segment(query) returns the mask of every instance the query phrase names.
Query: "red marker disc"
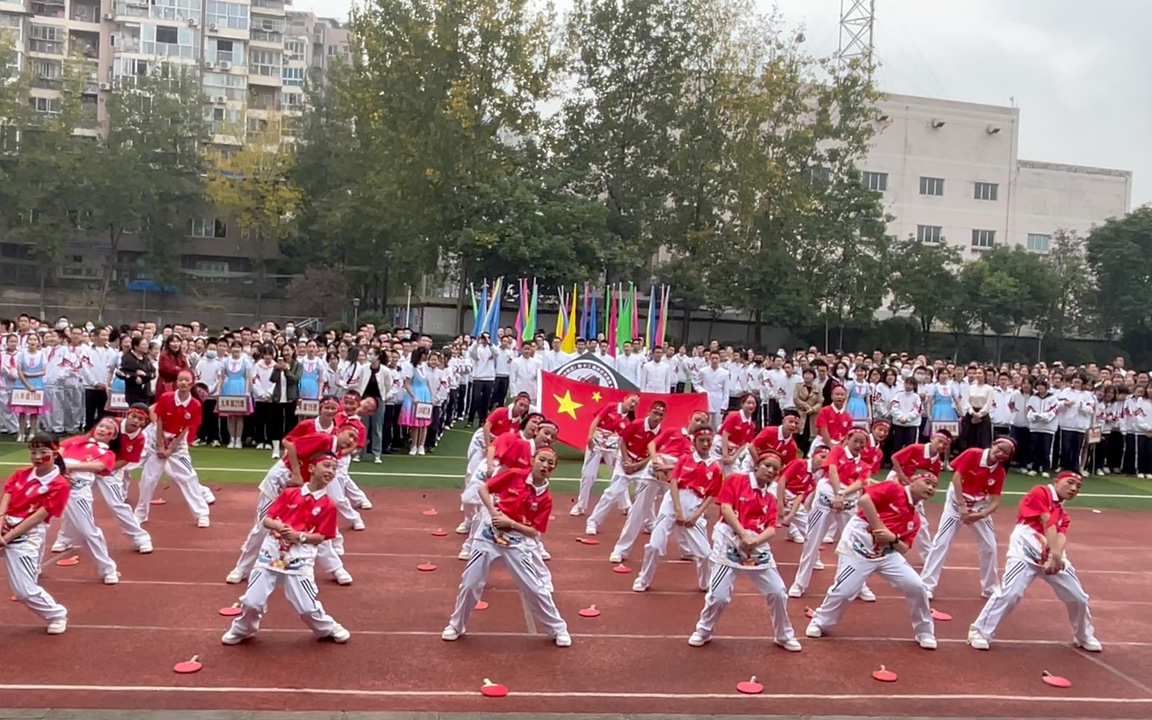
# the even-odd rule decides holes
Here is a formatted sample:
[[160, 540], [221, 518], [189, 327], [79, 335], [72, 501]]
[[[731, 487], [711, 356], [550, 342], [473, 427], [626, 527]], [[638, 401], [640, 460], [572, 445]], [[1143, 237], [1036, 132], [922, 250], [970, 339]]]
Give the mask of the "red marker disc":
[[556, 516], [554, 515], [550, 515], [549, 518], [550, 521], [554, 521], [556, 520]]
[[806, 607], [804, 612], [807, 619], [811, 619], [815, 616], [815, 612], [811, 607]]
[[429, 563], [425, 563], [417, 566], [417, 570], [424, 572], [430, 572], [436, 570], [436, 565]]
[[879, 670], [874, 671], [872, 674], [873, 678], [882, 682], [895, 682], [897, 679], [897, 674], [886, 669], [885, 666], [881, 665]]
[[150, 503], [152, 505], [162, 505], [166, 504], [166, 500], [162, 498], [155, 498], [157, 499], [153, 499]]
[[621, 563], [620, 565], [613, 567], [613, 572], [620, 574], [627, 574], [631, 572], [631, 569]]
[[65, 566], [63, 567], [74, 566], [79, 564], [80, 560], [78, 556], [71, 556], [73, 557], [64, 558], [59, 560], [54, 563], [58, 566]]
[[1042, 674], [1042, 680], [1050, 686], [1063, 689], [1071, 687], [1071, 682], [1065, 678], [1053, 675], [1045, 670]]
[[952, 615], [932, 609], [931, 614], [932, 620], [944, 622], [953, 620]]
[[824, 551], [826, 548], [826, 546], [822, 544], [818, 547], [820, 551]]
[[481, 691], [482, 694], [487, 697], [500, 698], [508, 696], [508, 688], [503, 685], [492, 683], [489, 679], [485, 679]]
[[198, 660], [199, 656], [193, 656], [190, 660], [178, 663], [173, 668], [176, 673], [186, 674], [198, 672], [202, 668], [202, 664]]
[[10, 601], [13, 602], [19, 602], [18, 598], [15, 596], [10, 596]]
[[433, 508], [427, 510], [423, 512], [423, 515], [428, 516], [435, 516], [439, 513]]
[[235, 617], [242, 614], [242, 610], [239, 603], [236, 603], [231, 606], [222, 608], [218, 611], [220, 616], [231, 617]]
[[442, 529], [437, 529], [431, 533], [432, 536], [437, 537], [445, 537], [448, 533]]
[[577, 542], [587, 545], [599, 545], [599, 540], [594, 538], [576, 537]]
[[480, 611], [487, 609], [489, 607], [489, 603], [482, 601], [478, 601], [475, 607], [475, 610]]
[[589, 618], [593, 618], [597, 617], [601, 615], [601, 611], [597, 609], [595, 605], [593, 605], [588, 608], [581, 609], [578, 614], [582, 617]]
[[762, 693], [764, 689], [763, 685], [757, 682], [757, 678], [753, 676], [750, 681], [738, 683], [737, 688], [738, 691], [745, 694], [758, 694]]

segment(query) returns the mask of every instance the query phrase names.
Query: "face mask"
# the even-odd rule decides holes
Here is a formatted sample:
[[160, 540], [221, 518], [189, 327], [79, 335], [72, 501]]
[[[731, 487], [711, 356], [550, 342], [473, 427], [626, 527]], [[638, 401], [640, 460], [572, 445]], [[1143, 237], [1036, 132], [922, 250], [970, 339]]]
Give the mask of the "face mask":
[[95, 327], [92, 323], [88, 323], [85, 327], [86, 327], [86, 329], [90, 334], [95, 328]]
[[284, 333], [286, 336], [290, 337], [294, 335], [295, 331], [294, 327], [286, 327]]
[[846, 369], [842, 368], [838, 368], [836, 371], [837, 376], [841, 377], [845, 377], [847, 372]]
[[206, 351], [206, 357], [209, 359], [215, 359], [217, 356], [217, 351], [215, 350], [210, 350]]
[[57, 329], [62, 330], [67, 329], [69, 326], [67, 321], [59, 321], [56, 326]]

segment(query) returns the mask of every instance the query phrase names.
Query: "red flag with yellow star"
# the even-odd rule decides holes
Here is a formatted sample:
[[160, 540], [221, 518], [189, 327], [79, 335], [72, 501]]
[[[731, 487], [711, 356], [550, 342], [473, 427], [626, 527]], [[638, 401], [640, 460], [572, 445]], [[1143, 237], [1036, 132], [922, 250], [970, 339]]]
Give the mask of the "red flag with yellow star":
[[640, 403], [635, 413], [637, 419], [645, 417], [652, 403], [660, 399], [668, 406], [662, 428], [679, 428], [687, 425], [692, 414], [696, 411], [707, 411], [707, 394], [694, 392], [669, 394], [643, 393], [569, 379], [550, 372], [540, 372], [539, 395], [537, 406], [545, 416], [558, 424], [560, 441], [577, 448], [584, 448], [588, 441], [590, 427], [597, 412], [603, 407], [620, 402], [630, 394], [640, 395]]

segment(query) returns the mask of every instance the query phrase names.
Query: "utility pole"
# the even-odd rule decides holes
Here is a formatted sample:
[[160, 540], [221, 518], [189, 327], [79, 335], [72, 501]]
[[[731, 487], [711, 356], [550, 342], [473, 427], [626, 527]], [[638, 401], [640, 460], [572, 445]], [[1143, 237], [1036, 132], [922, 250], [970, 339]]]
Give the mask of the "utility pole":
[[841, 73], [854, 61], [859, 60], [870, 70], [873, 60], [875, 5], [875, 0], [841, 0], [838, 59]]

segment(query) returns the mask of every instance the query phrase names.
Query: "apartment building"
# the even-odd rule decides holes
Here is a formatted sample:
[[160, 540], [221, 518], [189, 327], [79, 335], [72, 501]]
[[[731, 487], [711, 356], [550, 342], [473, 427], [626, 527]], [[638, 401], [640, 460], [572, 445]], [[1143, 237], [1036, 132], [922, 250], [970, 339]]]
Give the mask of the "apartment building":
[[913, 236], [925, 242], [947, 242], [959, 248], [967, 261], [998, 245], [1019, 246], [1039, 253], [1048, 252], [1052, 234], [1058, 230], [1087, 231], [1111, 217], [1123, 216], [1130, 210], [1132, 174], [1128, 171], [1019, 159], [1020, 109], [903, 95], [889, 95], [878, 105], [876, 121], [879, 130], [862, 167], [865, 185], [883, 194], [885, 210], [895, 218], [889, 225], [890, 234], [902, 238]]
[[[31, 103], [39, 113], [59, 112], [64, 60], [77, 54], [83, 55], [88, 79], [83, 91], [84, 121], [77, 132], [94, 134], [103, 116], [102, 98], [167, 64], [199, 67], [206, 99], [205, 112], [220, 142], [225, 142], [223, 131], [245, 125], [254, 130], [272, 113], [281, 113], [289, 133], [304, 104], [304, 81], [310, 70], [326, 71], [337, 58], [349, 59], [348, 31], [337, 21], [290, 9], [287, 0], [0, 0], [0, 31], [15, 40], [17, 64], [32, 73]], [[253, 269], [244, 240], [220, 218], [189, 218], [189, 239], [182, 251], [181, 266], [186, 274], [204, 281], [221, 281], [249, 275]], [[94, 245], [79, 243], [56, 274], [60, 280], [101, 278], [107, 257]], [[126, 236], [116, 266], [129, 266], [143, 255], [143, 245], [137, 238]], [[0, 258], [17, 261], [27, 250], [0, 241]], [[0, 263], [13, 266], [7, 278], [0, 270], [0, 281], [21, 282], [19, 263]]]

